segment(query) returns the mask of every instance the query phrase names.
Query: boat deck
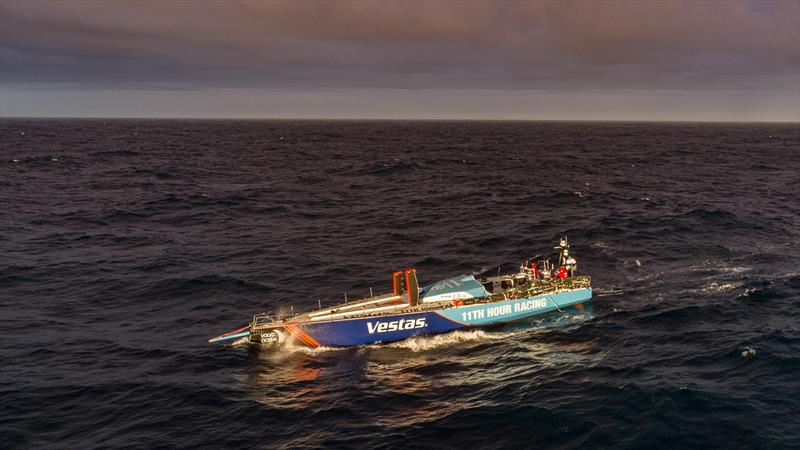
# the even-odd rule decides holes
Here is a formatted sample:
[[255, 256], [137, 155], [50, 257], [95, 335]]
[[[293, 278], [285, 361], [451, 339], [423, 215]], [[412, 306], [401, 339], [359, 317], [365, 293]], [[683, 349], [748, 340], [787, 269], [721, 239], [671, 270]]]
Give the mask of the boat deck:
[[298, 314], [284, 315], [259, 314], [254, 316], [251, 326], [252, 330], [269, 329], [288, 323], [321, 322], [327, 322], [388, 315], [405, 314], [462, 307], [482, 303], [490, 303], [522, 298], [527, 298], [569, 290], [591, 287], [591, 278], [587, 276], [577, 276], [563, 279], [556, 278], [535, 283], [519, 285], [485, 297], [462, 300], [423, 303], [409, 306], [405, 296], [398, 296], [390, 293], [339, 304], [334, 306]]

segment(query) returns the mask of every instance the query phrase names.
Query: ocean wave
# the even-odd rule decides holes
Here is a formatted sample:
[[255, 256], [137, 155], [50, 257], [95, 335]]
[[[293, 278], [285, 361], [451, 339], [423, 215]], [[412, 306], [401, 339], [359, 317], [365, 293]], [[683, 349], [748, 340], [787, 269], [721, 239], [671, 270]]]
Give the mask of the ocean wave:
[[[404, 446], [506, 448], [757, 447], [788, 448], [798, 442], [796, 381], [800, 369], [797, 301], [800, 297], [797, 204], [790, 188], [800, 141], [796, 124], [661, 124], [508, 122], [0, 120], [2, 208], [0, 212], [0, 308], [0, 391], [3, 397], [1, 448], [197, 447], [202, 448], [391, 448]], [[208, 345], [206, 338], [247, 322], [256, 312], [336, 301], [347, 294], [389, 291], [394, 268], [419, 265], [426, 282], [462, 273], [514, 270], [524, 258], [547, 252], [562, 233], [568, 236], [581, 273], [591, 275], [596, 296], [584, 314], [572, 310], [505, 326], [353, 348], [311, 348], [291, 343], [278, 349], [258, 349], [241, 340], [228, 345]], [[752, 172], [754, 147], [765, 162]]]

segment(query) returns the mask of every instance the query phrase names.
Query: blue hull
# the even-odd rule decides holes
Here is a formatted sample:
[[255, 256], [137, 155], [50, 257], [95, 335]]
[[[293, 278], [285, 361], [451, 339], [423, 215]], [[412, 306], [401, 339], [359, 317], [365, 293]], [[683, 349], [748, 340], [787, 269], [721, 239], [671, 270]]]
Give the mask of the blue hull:
[[447, 308], [429, 311], [331, 321], [293, 323], [291, 334], [301, 334], [301, 341], [312, 346], [350, 346], [397, 341], [420, 335], [445, 333], [459, 329], [494, 325], [511, 322], [544, 314], [590, 300], [592, 296], [592, 288], [582, 288], [526, 298]]

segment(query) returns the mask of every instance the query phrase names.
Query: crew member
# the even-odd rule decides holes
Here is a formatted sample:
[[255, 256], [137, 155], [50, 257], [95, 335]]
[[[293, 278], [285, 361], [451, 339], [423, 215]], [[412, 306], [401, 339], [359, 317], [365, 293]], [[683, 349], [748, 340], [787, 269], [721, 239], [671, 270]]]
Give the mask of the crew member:
[[573, 257], [569, 257], [566, 261], [565, 264], [566, 269], [569, 277], [573, 277], [575, 276], [577, 264], [575, 259]]
[[536, 261], [532, 258], [531, 258], [527, 260], [527, 266], [528, 272], [534, 274], [535, 278], [539, 278], [541, 277], [541, 273], [537, 266]]

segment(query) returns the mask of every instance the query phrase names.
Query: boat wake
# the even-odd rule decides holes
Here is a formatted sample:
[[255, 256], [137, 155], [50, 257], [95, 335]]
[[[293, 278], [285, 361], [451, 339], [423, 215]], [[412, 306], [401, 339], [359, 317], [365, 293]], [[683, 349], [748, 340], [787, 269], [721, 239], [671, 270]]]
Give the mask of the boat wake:
[[279, 352], [289, 354], [300, 353], [311, 356], [314, 356], [327, 353], [348, 350], [346, 347], [333, 347], [323, 346], [312, 348], [300, 343], [292, 341], [285, 343], [280, 347]]
[[[422, 335], [391, 343], [378, 343], [365, 345], [360, 348], [371, 349], [393, 348], [406, 349], [415, 352], [422, 352], [463, 343], [489, 341], [506, 339], [524, 332], [525, 331], [499, 332], [480, 330], [459, 331], [437, 335]], [[275, 349], [280, 353], [286, 356], [298, 353], [314, 356], [331, 352], [346, 351], [348, 347], [328, 347], [324, 346], [311, 348], [301, 343], [288, 342]], [[247, 338], [234, 342], [234, 345], [247, 345]]]
[[372, 344], [368, 346], [372, 348], [379, 347], [402, 348], [410, 350], [413, 352], [421, 352], [462, 343], [488, 341], [506, 339], [521, 332], [488, 332], [484, 330], [470, 330], [468, 331], [455, 331], [447, 334], [419, 336], [388, 344]]

